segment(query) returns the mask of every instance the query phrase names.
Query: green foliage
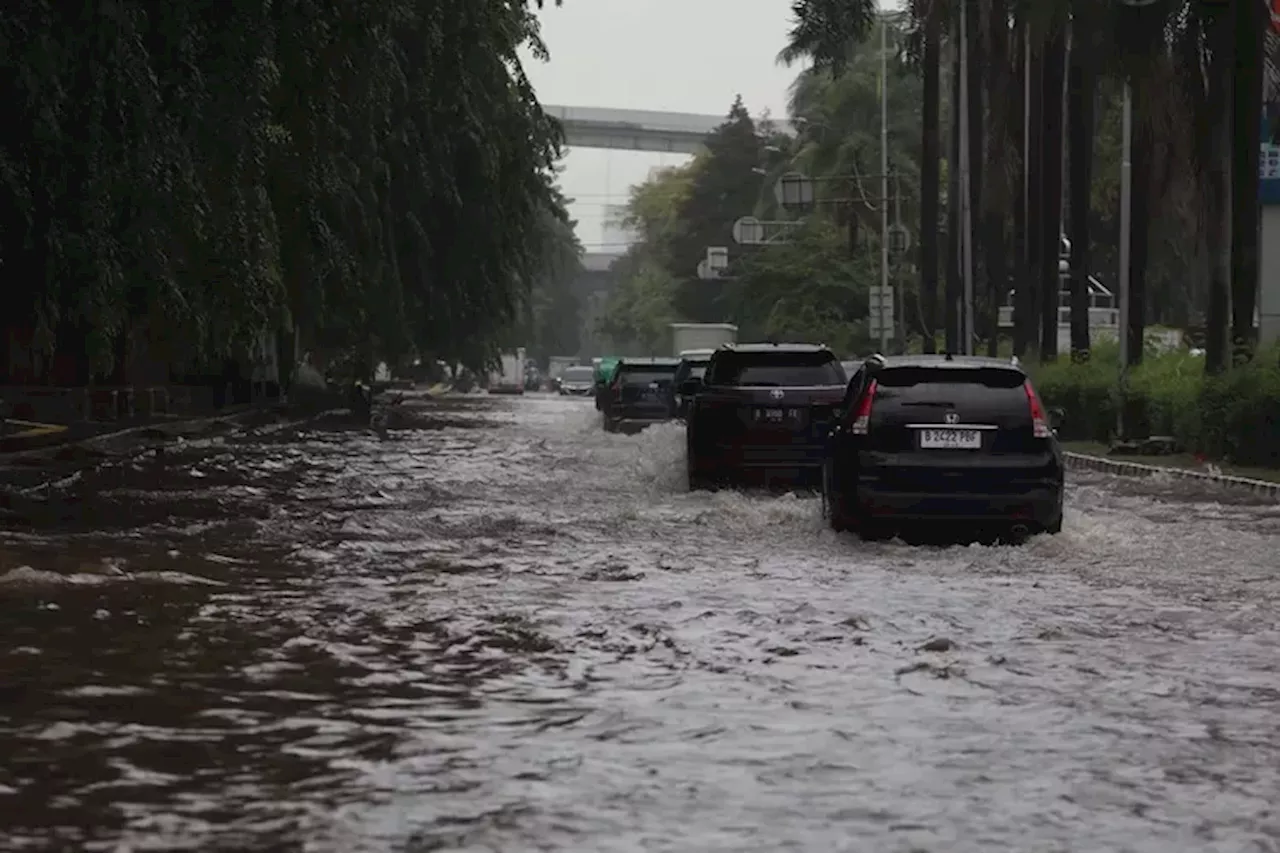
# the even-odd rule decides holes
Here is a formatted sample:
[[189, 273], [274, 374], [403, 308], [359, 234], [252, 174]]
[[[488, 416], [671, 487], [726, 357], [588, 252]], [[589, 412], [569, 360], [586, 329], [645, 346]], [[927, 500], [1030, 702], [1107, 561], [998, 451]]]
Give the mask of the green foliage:
[[790, 242], [746, 257], [735, 269], [737, 277], [730, 289], [730, 301], [742, 338], [825, 343], [842, 353], [866, 352], [872, 343], [867, 335], [868, 285], [878, 280], [878, 256], [864, 251], [850, 258], [843, 232], [828, 220], [816, 218], [792, 234]]
[[[673, 321], [738, 323], [742, 340], [766, 338], [824, 342], [844, 352], [863, 352], [871, 345], [866, 332], [867, 287], [879, 281], [879, 179], [850, 180], [849, 176], [879, 174], [878, 36], [844, 51], [839, 76], [811, 69], [800, 74], [793, 91], [791, 113], [800, 130], [796, 139], [780, 138], [753, 123], [740, 101], [734, 104], [725, 123], [709, 140], [706, 152], [684, 167], [666, 170], [633, 190], [625, 221], [642, 239], [614, 269], [624, 278], [607, 309], [601, 329], [618, 343], [633, 342], [646, 352], [660, 348], [658, 328]], [[900, 183], [903, 223], [913, 226], [918, 183], [920, 82], [902, 57], [889, 61], [891, 166], [901, 174]], [[795, 168], [815, 177], [822, 202], [787, 239], [764, 247], [742, 247], [732, 242], [731, 223], [749, 213], [767, 220], [790, 219], [796, 214], [779, 209], [772, 191], [778, 176]], [[709, 245], [730, 248], [731, 267], [726, 281], [701, 281], [693, 276]], [[847, 224], [850, 216], [858, 218], [861, 237], [851, 251]], [[895, 280], [912, 278], [894, 264]], [[902, 38], [896, 28], [891, 35], [896, 47]], [[912, 295], [907, 310], [916, 309]]]
[[753, 210], [764, 190], [764, 179], [758, 172], [765, 159], [766, 136], [759, 132], [741, 99], [735, 100], [724, 123], [707, 140], [706, 150], [686, 165], [661, 171], [654, 179], [633, 188], [623, 222], [640, 234], [640, 240], [614, 268], [623, 280], [608, 302], [598, 330], [612, 339], [616, 349], [636, 349], [648, 353], [663, 351], [668, 323], [680, 321], [719, 322], [726, 319], [724, 283], [697, 279], [696, 270], [710, 246], [730, 247], [731, 260], [743, 252], [732, 240], [732, 222]]
[[626, 277], [611, 299], [600, 324], [600, 331], [614, 341], [616, 350], [633, 350], [630, 354], [667, 355], [668, 324], [679, 320], [673, 303], [679, 283], [657, 262], [642, 260], [635, 272]]
[[5, 317], [34, 318], [44, 347], [91, 358], [98, 373], [111, 371], [127, 334], [141, 330], [174, 366], [240, 352], [257, 333], [293, 321], [306, 348], [358, 352], [358, 360], [395, 359], [412, 349], [449, 358], [485, 359], [525, 305], [530, 288], [565, 258], [563, 235], [545, 224], [565, 214], [552, 186], [552, 167], [559, 154], [560, 128], [542, 112], [516, 56], [522, 45], [542, 54], [535, 15], [526, 2], [269, 0], [261, 3], [156, 3], [122, 0], [64, 4], [19, 0], [0, 13], [0, 71], [12, 92], [0, 146], [0, 259], [12, 278], [3, 303]]
[[[1133, 419], [1135, 435], [1172, 435], [1188, 450], [1242, 465], [1280, 468], [1280, 348], [1216, 376], [1205, 376], [1203, 358], [1184, 351], [1162, 353], [1148, 352], [1143, 362], [1129, 376], [1126, 415]], [[1065, 439], [1107, 442], [1114, 436], [1117, 420], [1119, 377], [1118, 353], [1114, 344], [1096, 345], [1087, 364], [1073, 364], [1065, 357], [1052, 364], [1038, 366], [1035, 371], [1035, 383], [1046, 405], [1064, 407], [1068, 420], [1061, 432]]]

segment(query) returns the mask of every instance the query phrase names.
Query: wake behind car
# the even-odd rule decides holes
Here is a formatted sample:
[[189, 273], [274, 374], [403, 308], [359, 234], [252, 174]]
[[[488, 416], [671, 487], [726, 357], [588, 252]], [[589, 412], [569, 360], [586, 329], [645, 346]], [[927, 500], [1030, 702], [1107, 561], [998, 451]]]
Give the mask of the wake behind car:
[[695, 382], [700, 385], [714, 350], [710, 349], [683, 350], [679, 355], [680, 361], [673, 379], [670, 396], [671, 414], [673, 418], [685, 419], [694, 394], [682, 393], [682, 388], [693, 390], [694, 386], [686, 383]]
[[604, 427], [607, 432], [636, 432], [652, 424], [669, 420], [670, 414], [668, 399], [669, 388], [680, 361], [672, 358], [624, 358], [617, 364], [603, 408]]
[[742, 479], [748, 474], [781, 475], [791, 478], [820, 473], [825, 443], [835, 409], [846, 390], [846, 375], [834, 353], [824, 345], [768, 343], [764, 344], [727, 344], [715, 350], [700, 386], [688, 382], [681, 393], [695, 393], [687, 418], [687, 460], [690, 489], [701, 489]]
[[1000, 526], [1019, 538], [1033, 532], [1059, 533], [1063, 518], [1064, 460], [1055, 432], [1062, 419], [1061, 410], [1045, 411], [1029, 377], [1013, 360], [944, 355], [934, 356], [871, 357], [849, 382], [841, 418], [832, 431], [823, 470], [823, 508], [834, 530], [855, 529], [868, 538], [884, 538], [914, 522], [957, 521], [968, 527]]

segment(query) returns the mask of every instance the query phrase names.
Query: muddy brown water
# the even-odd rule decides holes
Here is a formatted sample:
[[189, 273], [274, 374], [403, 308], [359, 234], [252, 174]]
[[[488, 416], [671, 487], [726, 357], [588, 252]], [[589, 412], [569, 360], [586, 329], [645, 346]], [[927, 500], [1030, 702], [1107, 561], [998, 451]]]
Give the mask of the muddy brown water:
[[0, 850], [599, 851], [1237, 851], [1278, 849], [1280, 778], [1280, 507], [1171, 483], [1072, 475], [1064, 534], [1013, 547], [872, 545], [824, 530], [813, 496], [685, 492], [681, 430], [668, 424], [632, 437], [602, 433], [590, 401], [531, 395], [521, 398], [466, 397], [420, 411], [415, 428], [378, 435], [324, 428], [225, 437], [101, 471], [60, 498], [76, 519], [9, 529], [0, 549]]

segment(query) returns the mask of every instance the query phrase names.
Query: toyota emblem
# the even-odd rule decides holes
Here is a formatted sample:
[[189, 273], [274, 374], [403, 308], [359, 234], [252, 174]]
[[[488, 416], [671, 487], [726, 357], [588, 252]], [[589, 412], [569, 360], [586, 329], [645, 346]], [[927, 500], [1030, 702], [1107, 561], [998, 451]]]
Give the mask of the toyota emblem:
[[959, 423], [959, 417], [957, 413], [953, 412], [947, 412], [944, 417], [945, 424], [953, 425]]
[[784, 396], [783, 390], [776, 388], [770, 391], [770, 397], [775, 400], [781, 400]]

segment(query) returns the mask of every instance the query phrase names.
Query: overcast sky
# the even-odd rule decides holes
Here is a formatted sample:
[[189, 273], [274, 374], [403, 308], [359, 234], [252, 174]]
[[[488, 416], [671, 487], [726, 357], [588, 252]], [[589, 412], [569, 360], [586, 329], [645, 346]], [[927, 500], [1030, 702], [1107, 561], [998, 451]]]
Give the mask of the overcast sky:
[[[543, 104], [725, 115], [736, 94], [741, 94], [754, 116], [767, 109], [778, 119], [786, 116], [787, 90], [800, 69], [783, 67], [774, 62], [791, 26], [790, 0], [567, 0], [557, 9], [550, 0], [541, 15], [543, 36], [551, 54], [550, 63], [541, 63], [526, 57], [525, 67]], [[644, 180], [653, 166], [681, 163], [685, 157], [639, 152], [581, 149], [568, 152], [562, 182], [567, 195], [577, 200], [570, 212], [579, 220], [578, 234], [590, 252], [602, 249], [605, 206], [624, 203], [629, 187]], [[889, 0], [887, 7], [898, 8], [897, 0]]]

